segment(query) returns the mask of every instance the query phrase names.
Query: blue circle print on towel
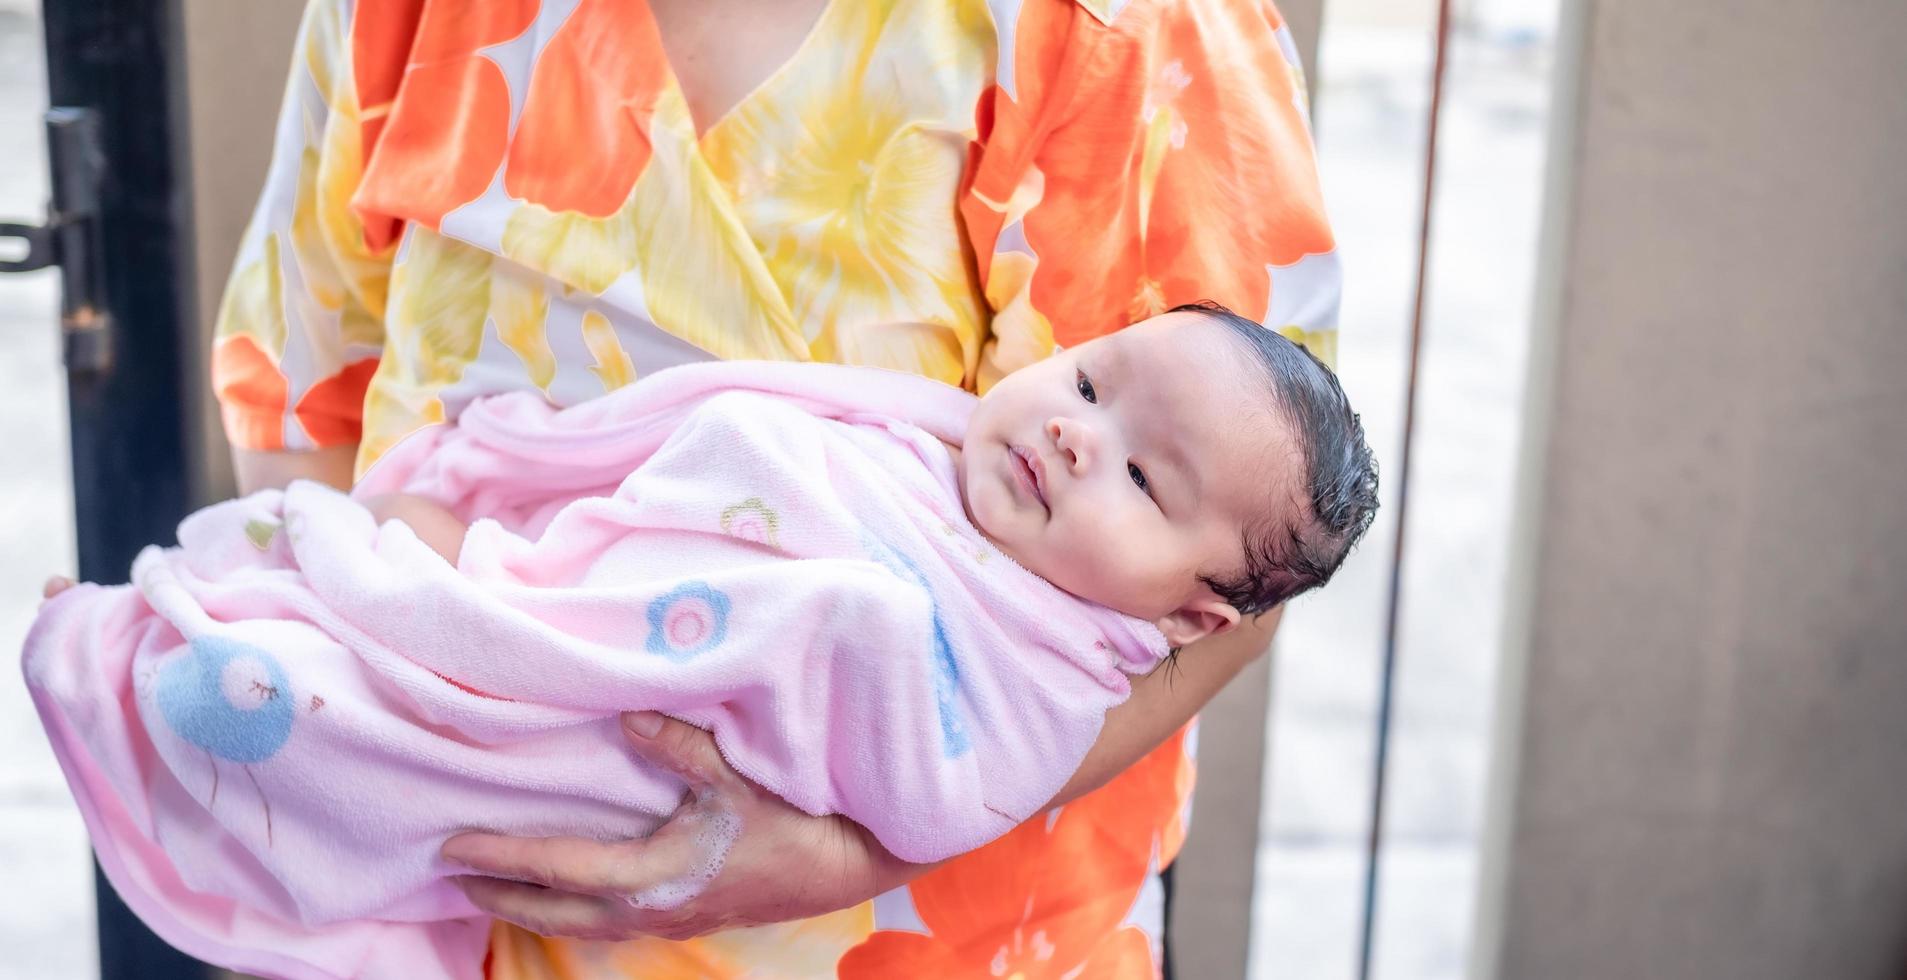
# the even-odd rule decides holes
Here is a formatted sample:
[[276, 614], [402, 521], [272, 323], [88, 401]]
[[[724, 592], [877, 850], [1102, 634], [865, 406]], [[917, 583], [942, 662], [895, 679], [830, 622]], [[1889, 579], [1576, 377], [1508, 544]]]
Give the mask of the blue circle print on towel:
[[192, 638], [188, 652], [171, 660], [159, 671], [156, 682], [156, 701], [166, 721], [182, 738], [219, 758], [246, 764], [260, 762], [275, 754], [288, 738], [295, 713], [287, 675], [277, 660], [263, 649], [216, 635]]
[[646, 642], [646, 649], [674, 660], [685, 660], [714, 648], [725, 640], [730, 601], [726, 595], [702, 582], [687, 582], [651, 602], [647, 610], [650, 632]]

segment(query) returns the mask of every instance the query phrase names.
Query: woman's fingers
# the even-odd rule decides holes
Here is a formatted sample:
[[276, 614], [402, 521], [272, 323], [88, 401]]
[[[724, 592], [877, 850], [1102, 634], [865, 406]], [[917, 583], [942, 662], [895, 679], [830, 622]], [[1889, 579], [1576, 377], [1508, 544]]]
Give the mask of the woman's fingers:
[[698, 913], [693, 902], [718, 874], [736, 827], [723, 828], [721, 815], [700, 803], [686, 804], [651, 838], [610, 845], [574, 838], [515, 839], [480, 833], [463, 834], [446, 842], [441, 852], [445, 859], [490, 877], [464, 876], [452, 880], [483, 910], [542, 934], [598, 938], [625, 938], [636, 933], [684, 939], [713, 929], [726, 920], [720, 913]]
[[619, 912], [604, 899], [494, 878], [466, 876], [451, 879], [479, 909], [490, 915], [509, 921], [540, 935], [586, 938], [621, 938], [627, 931], [621, 926]]
[[[443, 859], [489, 878], [458, 878], [456, 882], [482, 910], [543, 934], [598, 938], [622, 938], [643, 934], [678, 940], [740, 924], [775, 921], [842, 908], [873, 895], [877, 876], [866, 846], [855, 852], [819, 829], [840, 831], [828, 818], [811, 817], [766, 794], [729, 766], [709, 733], [649, 711], [623, 715], [624, 735], [648, 764], [677, 775], [689, 786], [682, 803], [648, 838], [611, 844], [576, 838], [520, 839], [475, 832], [452, 837], [441, 849]], [[723, 877], [732, 856], [736, 858], [740, 884]], [[756, 838], [738, 852], [745, 822]], [[817, 881], [832, 887], [810, 895]]]
[[439, 851], [444, 860], [482, 875], [618, 901], [638, 910], [665, 911], [676, 909], [700, 892], [720, 871], [728, 850], [739, 833], [739, 823], [724, 807], [705, 798], [688, 801], [648, 838], [607, 844], [579, 838], [514, 838], [482, 833], [466, 833], [449, 839]]
[[689, 784], [692, 792], [705, 788], [723, 791], [740, 787], [743, 781], [722, 756], [711, 734], [686, 723], [657, 713], [644, 711], [623, 714], [623, 730], [633, 748], [647, 761], [679, 777]]
[[643, 843], [640, 857], [624, 862], [618, 876], [619, 894], [633, 909], [665, 913], [685, 909], [711, 886], [724, 867], [741, 831], [741, 820], [724, 799], [710, 790], [700, 789]]
[[56, 575], [48, 578], [43, 585], [42, 595], [44, 599], [50, 599], [72, 587], [76, 584], [74, 580], [63, 576]]
[[464, 833], [448, 839], [439, 851], [445, 861], [482, 874], [566, 891], [605, 896], [620, 896], [628, 892], [620, 883], [632, 855], [644, 851], [643, 840], [606, 844], [580, 838], [516, 838], [484, 833]]

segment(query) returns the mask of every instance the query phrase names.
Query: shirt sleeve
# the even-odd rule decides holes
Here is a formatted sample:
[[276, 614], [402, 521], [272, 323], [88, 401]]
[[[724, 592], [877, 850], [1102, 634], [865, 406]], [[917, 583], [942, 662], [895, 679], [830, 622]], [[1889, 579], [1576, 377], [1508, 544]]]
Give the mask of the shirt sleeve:
[[1329, 363], [1333, 358], [1341, 272], [1322, 200], [1301, 69], [1292, 35], [1273, 6], [1260, 0], [1135, 0], [1112, 16], [1071, 0], [1027, 0], [1003, 18], [998, 76], [982, 100], [970, 182], [960, 206], [993, 317], [977, 380], [980, 391], [1022, 365], [1183, 303], [1211, 299], [1305, 344]]
[[273, 158], [218, 311], [210, 372], [226, 433], [233, 446], [253, 450], [309, 450], [358, 442], [365, 392], [379, 362], [384, 337], [383, 318], [393, 247], [369, 248], [351, 200], [362, 175], [364, 129], [354, 65], [351, 7], [343, 0], [311, 0], [300, 28], [274, 138]]

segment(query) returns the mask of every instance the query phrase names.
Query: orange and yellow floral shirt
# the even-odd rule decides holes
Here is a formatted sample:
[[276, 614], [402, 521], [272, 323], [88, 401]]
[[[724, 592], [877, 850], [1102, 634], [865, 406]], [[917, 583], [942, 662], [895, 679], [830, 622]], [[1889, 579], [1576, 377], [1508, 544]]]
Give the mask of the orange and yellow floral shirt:
[[[489, 393], [534, 387], [560, 405], [586, 400], [671, 364], [709, 358], [816, 359], [903, 369], [979, 390], [1013, 369], [1181, 302], [1213, 298], [1332, 357], [1340, 271], [1320, 196], [1295, 45], [1274, 7], [1257, 0], [830, 0], [789, 61], [699, 136], [644, 0], [312, 0], [299, 35], [268, 178], [220, 309], [211, 371], [228, 437], [243, 449], [296, 450], [357, 443], [359, 473], [399, 438]], [[546, 940], [504, 925], [492, 932], [492, 977], [1151, 977], [1159, 971], [1162, 904], [1156, 873], [1176, 856], [1190, 808], [1192, 727], [1106, 786], [872, 903], [809, 921], [732, 931], [685, 943]]]

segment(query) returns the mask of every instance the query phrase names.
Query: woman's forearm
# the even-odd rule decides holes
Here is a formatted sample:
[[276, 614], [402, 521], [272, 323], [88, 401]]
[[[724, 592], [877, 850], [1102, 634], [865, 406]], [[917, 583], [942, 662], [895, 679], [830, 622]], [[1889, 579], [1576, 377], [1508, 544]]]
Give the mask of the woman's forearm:
[[307, 479], [325, 483], [345, 491], [352, 486], [357, 445], [353, 444], [300, 452], [233, 450], [232, 455], [239, 494], [244, 495], [268, 488], [283, 488], [295, 479]]
[[1282, 607], [1257, 618], [1243, 620], [1234, 631], [1182, 649], [1175, 663], [1164, 663], [1147, 675], [1133, 680], [1131, 698], [1109, 711], [1099, 737], [1075, 774], [1050, 802], [1055, 806], [1067, 803], [1105, 784], [1160, 744], [1198, 712], [1243, 669], [1267, 651], [1282, 614]]

